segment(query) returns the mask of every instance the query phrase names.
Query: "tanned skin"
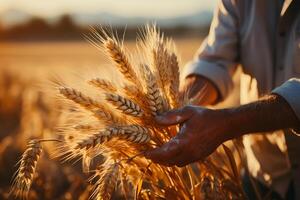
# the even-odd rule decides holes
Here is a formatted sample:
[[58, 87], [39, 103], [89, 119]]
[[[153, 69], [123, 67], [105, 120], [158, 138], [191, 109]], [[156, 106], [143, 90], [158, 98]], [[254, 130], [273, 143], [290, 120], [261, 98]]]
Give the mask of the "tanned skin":
[[[219, 145], [228, 140], [239, 137], [243, 135], [258, 132], [266, 132], [289, 128], [299, 128], [300, 123], [297, 117], [286, 101], [282, 97], [272, 94], [262, 99], [252, 103], [233, 108], [213, 110], [198, 106], [187, 106], [177, 110], [173, 110], [156, 117], [157, 123], [164, 126], [168, 126], [180, 124], [181, 128], [177, 135], [161, 147], [152, 150], [146, 153], [146, 157], [158, 163], [168, 166], [175, 165], [181, 167], [196, 161], [204, 159], [212, 153]], [[189, 97], [198, 96], [197, 92], [200, 91], [206, 95], [204, 99], [197, 104], [200, 105], [209, 105], [217, 102], [219, 94], [217, 89], [208, 79], [195, 75], [187, 78], [185, 85], [186, 88], [191, 88]], [[205, 90], [201, 90], [205, 85]]]

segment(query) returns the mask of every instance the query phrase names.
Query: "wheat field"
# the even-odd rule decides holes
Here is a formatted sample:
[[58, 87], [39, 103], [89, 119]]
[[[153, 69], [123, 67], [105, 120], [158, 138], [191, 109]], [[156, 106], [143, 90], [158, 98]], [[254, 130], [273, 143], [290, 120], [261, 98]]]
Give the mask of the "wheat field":
[[[81, 163], [67, 163], [60, 164], [60, 159], [54, 159], [50, 152], [57, 148], [51, 143], [43, 145], [43, 151], [38, 143], [28, 141], [35, 138], [53, 138], [53, 134], [63, 131], [56, 126], [62, 117], [61, 112], [63, 105], [55, 93], [53, 83], [57, 81], [67, 85], [73, 86], [86, 92], [87, 85], [78, 85], [78, 81], [86, 81], [86, 77], [92, 77], [89, 84], [96, 85], [103, 85], [103, 83], [99, 84], [98, 75], [109, 80], [118, 80], [121, 76], [113, 72], [111, 62], [106, 56], [88, 43], [84, 42], [60, 43], [0, 43], [0, 73], [1, 79], [0, 84], [0, 119], [5, 119], [0, 122], [0, 152], [1, 156], [0, 163], [0, 173], [1, 177], [0, 186], [0, 198], [9, 199], [9, 191], [13, 174], [18, 168], [14, 165], [26, 149], [22, 160], [28, 159], [31, 163], [21, 162], [19, 166], [31, 164], [33, 171], [26, 175], [27, 179], [35, 179], [31, 186], [28, 199], [86, 199], [90, 196], [96, 196], [93, 192], [94, 177], [88, 182], [89, 177]], [[181, 59], [181, 63], [185, 63], [191, 59], [201, 43], [201, 39], [179, 39], [175, 41]], [[121, 194], [131, 193], [121, 188], [112, 193], [112, 199], [122, 199], [127, 197]], [[207, 182], [207, 193], [213, 189], [212, 182], [215, 178], [207, 175], [203, 178], [202, 182]], [[120, 170], [118, 165], [109, 162], [104, 168], [110, 165], [106, 174], [113, 173]], [[150, 197], [150, 191], [147, 187], [134, 198], [145, 199]], [[63, 89], [59, 90], [64, 96], [79, 94], [75, 91]], [[135, 41], [125, 41], [126, 46], [130, 52], [135, 48]], [[107, 100], [113, 104], [122, 97], [107, 95]], [[161, 194], [166, 200], [174, 198], [174, 188], [167, 191], [171, 197], [167, 197]], [[139, 116], [141, 109], [136, 106], [130, 114]], [[109, 178], [109, 186], [117, 183], [119, 179]], [[140, 142], [149, 141], [146, 136], [134, 141]], [[24, 182], [21, 190], [30, 190]], [[36, 153], [35, 157], [28, 158], [24, 156], [33, 154], [32, 152]], [[104, 178], [108, 176], [99, 172], [98, 176]], [[183, 197], [190, 198], [186, 192], [182, 192]], [[109, 188], [101, 192], [105, 194], [113, 188]], [[77, 126], [79, 130], [91, 128]], [[38, 166], [35, 160], [41, 157]], [[139, 127], [129, 127], [143, 131]], [[69, 123], [74, 122], [72, 117]], [[110, 91], [115, 91], [111, 86]], [[127, 173], [135, 173], [133, 170]]]

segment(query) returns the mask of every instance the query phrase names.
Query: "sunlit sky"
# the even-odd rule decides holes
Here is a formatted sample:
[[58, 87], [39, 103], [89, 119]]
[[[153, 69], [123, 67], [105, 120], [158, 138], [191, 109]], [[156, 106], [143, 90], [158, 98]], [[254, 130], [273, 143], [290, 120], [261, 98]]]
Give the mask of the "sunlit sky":
[[84, 13], [107, 12], [115, 14], [127, 16], [164, 17], [169, 17], [188, 14], [200, 11], [211, 11], [215, 5], [217, 0], [169, 0], [0, 0], [0, 13], [9, 10], [19, 10], [24, 11], [30, 14], [48, 17], [55, 16], [65, 13]]

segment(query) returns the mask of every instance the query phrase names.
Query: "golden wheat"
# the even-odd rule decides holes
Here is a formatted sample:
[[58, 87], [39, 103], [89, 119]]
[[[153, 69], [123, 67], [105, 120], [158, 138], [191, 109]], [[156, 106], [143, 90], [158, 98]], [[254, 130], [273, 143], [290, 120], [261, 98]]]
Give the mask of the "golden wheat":
[[120, 133], [118, 128], [106, 128], [105, 130], [101, 131], [98, 133], [90, 135], [82, 140], [78, 142], [75, 148], [76, 149], [88, 149], [92, 147], [94, 147], [98, 145], [103, 143], [103, 142], [107, 141], [113, 137], [114, 136]]
[[99, 179], [97, 183], [95, 184], [97, 185], [95, 191], [96, 192], [95, 199], [100, 200], [110, 200], [111, 198], [111, 196], [117, 184], [118, 179], [119, 175], [119, 166], [116, 162], [115, 164], [108, 165], [108, 167], [101, 172], [98, 172], [101, 174]]
[[178, 98], [179, 90], [179, 78], [180, 80], [179, 73], [179, 66], [178, 62], [177, 57], [174, 53], [172, 53], [170, 59], [170, 63], [171, 75], [172, 79], [170, 79], [170, 82], [168, 86], [167, 87], [167, 95], [169, 98], [170, 103], [172, 108], [180, 107]]
[[[171, 40], [166, 40], [155, 27], [147, 26], [141, 38], [139, 52], [139, 69], [135, 69], [129, 60], [129, 56], [122, 43], [102, 29], [100, 33], [93, 29], [90, 41], [96, 46], [103, 49], [114, 62], [116, 67], [124, 77], [121, 84], [116, 84], [102, 78], [95, 78], [88, 81], [90, 85], [100, 88], [105, 98], [96, 100], [72, 88], [60, 87], [59, 91], [65, 98], [91, 112], [96, 117], [94, 121], [84, 117], [86, 112], [70, 110], [69, 119], [62, 130], [65, 130], [63, 138], [64, 139], [60, 154], [66, 159], [81, 158], [84, 172], [93, 173], [92, 180], [98, 178], [94, 185], [91, 199], [110, 199], [119, 180], [122, 184], [124, 196], [132, 199], [244, 199], [243, 192], [233, 155], [230, 149], [223, 145], [223, 154], [216, 150], [216, 159], [209, 158], [202, 162], [197, 162], [191, 167], [190, 165], [183, 168], [179, 168], [175, 166], [167, 167], [154, 163], [144, 157], [145, 151], [162, 145], [167, 142], [176, 134], [180, 127], [162, 127], [155, 123], [154, 117], [166, 111], [183, 106], [184, 102], [179, 97], [179, 63]], [[103, 155], [104, 162], [96, 162], [97, 170], [91, 170], [91, 162], [96, 160], [97, 155]], [[31, 163], [36, 167], [36, 162], [21, 162], [21, 166]], [[32, 144], [26, 154], [33, 151], [33, 147], [38, 147]], [[28, 191], [31, 185], [26, 183], [26, 188], [21, 189]], [[24, 170], [19, 170], [19, 174], [21, 178]], [[85, 125], [82, 121], [83, 117], [87, 121]], [[28, 176], [31, 184], [33, 176]], [[222, 167], [218, 167], [222, 160]], [[17, 180], [16, 183], [24, 183]]]
[[129, 81], [134, 84], [136, 84], [138, 79], [137, 75], [129, 61], [128, 56], [127, 58], [126, 54], [121, 46], [114, 40], [110, 38], [105, 41], [103, 45], [113, 61], [117, 64], [116, 65], [125, 78]]
[[117, 109], [125, 113], [126, 114], [136, 117], [140, 117], [143, 116], [143, 111], [138, 104], [137, 104], [132, 101], [121, 96], [120, 95], [107, 93], [106, 96], [106, 100], [115, 106], [116, 106]]
[[15, 179], [13, 185], [13, 191], [12, 191], [16, 196], [20, 196], [26, 198], [27, 198], [28, 193], [33, 180], [36, 169], [37, 163], [42, 151], [42, 149], [41, 145], [38, 141], [34, 140], [32, 140], [28, 143], [26, 151], [24, 152], [20, 161], [20, 165]]
[[101, 89], [106, 92], [116, 92], [117, 90], [117, 89], [110, 81], [103, 79], [97, 78], [93, 78], [95, 79], [92, 79], [88, 82], [92, 85]]
[[89, 111], [93, 112], [94, 116], [106, 122], [115, 123], [120, 123], [124, 120], [122, 120], [118, 117], [108, 108], [104, 105], [83, 94], [79, 91], [74, 89], [75, 88], [60, 87], [62, 88], [59, 88], [60, 93], [66, 98], [78, 104]]
[[149, 142], [151, 138], [150, 137], [150, 131], [146, 128], [141, 126], [135, 125], [129, 125], [131, 126], [126, 126], [122, 127], [123, 135], [122, 133], [121, 137], [124, 138], [129, 141], [136, 143], [147, 143]]
[[163, 112], [163, 99], [155, 78], [153, 74], [147, 66], [148, 65], [143, 65], [144, 71], [144, 79], [146, 87], [146, 98], [152, 115], [155, 116]]

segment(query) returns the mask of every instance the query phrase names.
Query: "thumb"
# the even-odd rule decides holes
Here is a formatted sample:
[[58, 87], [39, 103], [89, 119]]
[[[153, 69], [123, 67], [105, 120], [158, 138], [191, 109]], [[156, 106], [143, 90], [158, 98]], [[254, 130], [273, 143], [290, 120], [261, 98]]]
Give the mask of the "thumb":
[[169, 126], [179, 124], [184, 122], [190, 118], [193, 114], [193, 107], [191, 106], [187, 106], [180, 109], [173, 110], [166, 112], [161, 115], [156, 116], [155, 119], [156, 123], [160, 124], [158, 125], [162, 125]]

